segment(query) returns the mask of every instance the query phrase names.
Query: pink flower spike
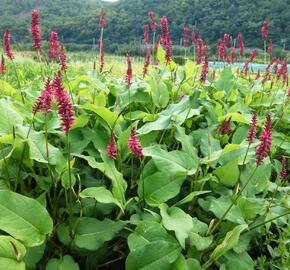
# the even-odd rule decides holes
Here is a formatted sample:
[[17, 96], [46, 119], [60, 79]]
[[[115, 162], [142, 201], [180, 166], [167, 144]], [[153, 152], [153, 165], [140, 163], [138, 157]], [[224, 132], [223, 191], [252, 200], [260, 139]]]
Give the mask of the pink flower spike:
[[4, 33], [3, 39], [4, 49], [5, 52], [7, 56], [10, 60], [13, 60], [14, 57], [12, 52], [11, 51], [10, 44], [11, 34], [10, 36], [10, 31], [7, 29]]
[[150, 65], [150, 61], [151, 53], [150, 47], [147, 47], [146, 50], [146, 54], [145, 61], [143, 69], [143, 78], [144, 78], [148, 71], [148, 66]]
[[132, 63], [131, 54], [129, 53], [126, 54], [127, 62], [127, 69], [126, 76], [125, 80], [128, 87], [129, 88], [131, 87], [133, 76], [132, 67]]
[[267, 20], [266, 19], [263, 23], [261, 30], [261, 34], [263, 42], [264, 41], [266, 41], [268, 37], [268, 24], [269, 24]]
[[145, 44], [149, 44], [149, 26], [147, 23], [144, 27], [144, 42]]
[[271, 122], [271, 116], [269, 115], [268, 114], [266, 122], [260, 135], [260, 143], [258, 147], [256, 149], [256, 162], [257, 166], [261, 165], [264, 158], [266, 158], [269, 154], [271, 146], [272, 137]]
[[58, 38], [58, 34], [56, 29], [52, 29], [50, 34], [49, 47], [49, 57], [55, 59], [58, 57], [59, 53], [60, 46]]
[[252, 115], [252, 117], [249, 130], [247, 136], [247, 141], [250, 143], [248, 144], [252, 144], [255, 138], [257, 131], [257, 114], [255, 110]]
[[287, 174], [286, 161], [285, 157], [284, 156], [281, 162], [281, 166], [282, 164], [281, 170], [279, 174], [280, 179], [282, 180], [286, 179]]
[[156, 31], [156, 22], [154, 16], [155, 16], [153, 12], [151, 11], [149, 11], [148, 14], [148, 16], [150, 20], [150, 25], [153, 33], [157, 32]]
[[32, 110], [35, 115], [38, 111], [43, 110], [46, 116], [51, 110], [53, 96], [52, 85], [51, 87], [50, 79], [48, 78], [44, 89], [41, 95], [37, 100], [36, 104], [34, 105]]
[[5, 62], [3, 54], [1, 57], [0, 70], [0, 74], [4, 74], [6, 70]]
[[114, 138], [114, 134], [112, 133], [111, 132], [110, 139], [110, 140], [108, 145], [106, 151], [108, 157], [114, 160], [116, 160], [117, 154], [117, 146]]
[[61, 70], [63, 71], [67, 70], [66, 57], [65, 48], [64, 50], [64, 45], [61, 45], [61, 47], [59, 55], [59, 62], [61, 66]]
[[99, 18], [99, 24], [100, 28], [105, 28], [106, 24], [106, 20], [105, 13], [103, 8], [101, 8]]
[[33, 49], [40, 49], [41, 47], [41, 37], [40, 33], [39, 18], [39, 11], [37, 10], [33, 10], [31, 16], [31, 20], [30, 31], [32, 35], [34, 43], [33, 47], [35, 48]]
[[189, 42], [189, 28], [188, 27], [184, 27], [184, 48], [188, 48]]
[[128, 142], [128, 147], [131, 151], [134, 156], [139, 159], [143, 156], [142, 147], [140, 142], [138, 138], [137, 139], [136, 129], [134, 128], [132, 128], [130, 136]]

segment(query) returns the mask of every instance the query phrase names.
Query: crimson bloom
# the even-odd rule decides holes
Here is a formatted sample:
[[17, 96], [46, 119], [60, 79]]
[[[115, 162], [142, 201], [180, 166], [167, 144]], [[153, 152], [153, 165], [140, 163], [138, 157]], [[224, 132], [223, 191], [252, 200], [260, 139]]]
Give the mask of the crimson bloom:
[[6, 70], [5, 62], [3, 54], [1, 57], [0, 70], [0, 74], [4, 74]]
[[163, 16], [161, 19], [161, 43], [163, 47], [166, 47], [168, 36], [168, 21], [166, 16]]
[[59, 54], [60, 45], [59, 43], [57, 30], [56, 29], [52, 29], [50, 35], [49, 46], [49, 56], [52, 58], [57, 58]]
[[194, 47], [196, 43], [196, 35], [195, 31], [192, 31], [191, 36], [192, 47]]
[[200, 81], [203, 82], [207, 81], [206, 80], [206, 78], [208, 71], [208, 57], [206, 54], [204, 62], [202, 69]]
[[249, 130], [247, 136], [247, 141], [250, 143], [248, 144], [252, 144], [255, 138], [257, 131], [257, 114], [255, 110], [252, 115], [252, 117]]
[[117, 147], [114, 136], [113, 132], [111, 132], [109, 144], [108, 145], [106, 151], [108, 157], [114, 160], [116, 160], [117, 154]]
[[106, 22], [105, 13], [103, 8], [101, 8], [99, 18], [99, 24], [100, 28], [105, 28], [106, 24]]
[[102, 45], [101, 44], [100, 51], [100, 74], [103, 70], [104, 66], [104, 49]]
[[41, 37], [40, 33], [39, 18], [39, 11], [37, 10], [33, 10], [31, 16], [31, 20], [30, 31], [32, 35], [34, 43], [33, 47], [35, 48], [33, 49], [40, 49], [41, 47]]
[[12, 51], [11, 53], [10, 43], [11, 35], [9, 30], [7, 29], [4, 33], [3, 39], [4, 49], [5, 52], [8, 58], [12, 60], [14, 57]]
[[189, 28], [188, 27], [184, 27], [184, 47], [187, 48], [188, 48], [189, 40]]
[[282, 180], [286, 179], [287, 174], [286, 161], [285, 157], [284, 156], [281, 163], [282, 167], [281, 170], [279, 174], [280, 179]]
[[151, 53], [150, 47], [147, 47], [146, 50], [146, 54], [145, 61], [143, 69], [143, 78], [144, 78], [148, 71], [148, 66], [150, 65], [150, 61]]
[[128, 87], [129, 89], [132, 83], [133, 76], [132, 69], [132, 63], [131, 54], [129, 53], [126, 54], [127, 62], [127, 69], [126, 76], [125, 80]]
[[202, 62], [203, 48], [203, 41], [201, 36], [198, 36], [197, 43], [197, 53], [196, 60], [197, 64], [200, 64]]
[[62, 43], [59, 55], [59, 62], [61, 66], [61, 70], [65, 71], [66, 69], [67, 71], [66, 57], [65, 48], [64, 50], [64, 46]]
[[256, 162], [257, 166], [261, 165], [264, 158], [266, 158], [269, 154], [271, 146], [272, 138], [271, 116], [269, 115], [268, 115], [264, 126], [259, 138], [260, 142], [259, 146], [256, 149]]
[[35, 115], [38, 111], [43, 110], [46, 116], [51, 110], [53, 95], [53, 91], [50, 80], [48, 77], [44, 90], [42, 92], [40, 98], [39, 96], [32, 110]]
[[149, 26], [147, 23], [144, 27], [144, 42], [145, 44], [149, 44]]
[[263, 23], [261, 30], [261, 34], [263, 42], [264, 41], [266, 41], [268, 36], [268, 24], [269, 24], [267, 20], [266, 19]]
[[136, 133], [136, 129], [134, 128], [132, 128], [130, 136], [128, 142], [128, 147], [131, 151], [134, 156], [139, 159], [143, 156], [142, 147], [140, 142], [138, 138]]
[[242, 35], [239, 31], [238, 35], [238, 39], [240, 51], [240, 56], [243, 56], [245, 51], [244, 43], [243, 40]]
[[226, 134], [230, 134], [231, 132], [231, 124], [230, 126], [231, 121], [231, 117], [227, 120], [225, 119], [222, 123], [217, 130], [217, 133], [221, 135]]
[[61, 71], [59, 71], [56, 76], [52, 85], [54, 94], [57, 104], [58, 109], [58, 113], [61, 119], [61, 121], [62, 131], [67, 135], [74, 122], [74, 117], [73, 106], [70, 97], [68, 93], [64, 88], [62, 82], [61, 75]]
[[156, 32], [156, 24], [157, 26], [154, 16], [155, 16], [153, 12], [151, 11], [149, 11], [148, 14], [148, 16], [150, 20], [150, 24], [151, 28], [154, 33]]

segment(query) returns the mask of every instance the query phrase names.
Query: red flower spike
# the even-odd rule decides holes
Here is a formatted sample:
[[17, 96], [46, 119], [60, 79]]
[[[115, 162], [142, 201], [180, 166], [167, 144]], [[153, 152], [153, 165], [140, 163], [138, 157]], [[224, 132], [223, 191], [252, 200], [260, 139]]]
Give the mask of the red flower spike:
[[125, 80], [128, 87], [129, 89], [132, 83], [133, 76], [132, 69], [132, 65], [131, 54], [129, 53], [126, 54], [127, 62], [127, 69], [126, 76]]
[[145, 44], [149, 44], [149, 26], [147, 23], [144, 27], [144, 42]]
[[187, 48], [188, 48], [189, 42], [189, 28], [188, 27], [184, 27], [184, 47]]
[[33, 49], [40, 49], [41, 47], [41, 37], [40, 33], [39, 18], [39, 11], [37, 10], [33, 10], [31, 16], [31, 20], [30, 31], [32, 35], [34, 43], [33, 47], [35, 48]]
[[240, 50], [240, 56], [243, 56], [245, 51], [244, 43], [243, 40], [242, 35], [239, 31], [238, 35], [238, 39]]
[[5, 62], [3, 54], [1, 57], [0, 70], [0, 74], [4, 74], [6, 70]]
[[99, 18], [99, 27], [101, 28], [105, 28], [106, 24], [106, 22], [105, 13], [103, 8], [101, 8]]
[[163, 47], [166, 47], [167, 42], [168, 38], [168, 22], [167, 17], [163, 16], [161, 19], [161, 43]]
[[228, 136], [231, 132], [231, 127], [230, 125], [231, 121], [231, 117], [227, 120], [225, 119], [217, 130], [217, 132], [219, 135], [228, 134]]
[[9, 59], [13, 60], [14, 57], [12, 51], [11, 53], [10, 42], [11, 35], [9, 30], [7, 29], [4, 33], [3, 39], [4, 49], [5, 53]]
[[261, 165], [264, 158], [266, 158], [269, 154], [271, 146], [272, 137], [271, 124], [271, 116], [269, 115], [268, 114], [266, 122], [260, 135], [260, 143], [258, 147], [256, 149], [256, 162], [257, 166]]
[[252, 144], [255, 138], [257, 131], [257, 114], [255, 110], [252, 115], [252, 117], [249, 130], [247, 136], [247, 140], [249, 144]]
[[270, 42], [268, 46], [267, 51], [268, 54], [272, 54], [273, 49], [272, 40], [270, 40]]
[[58, 38], [58, 34], [56, 29], [52, 29], [50, 34], [50, 38], [49, 43], [50, 44], [49, 49], [49, 57], [52, 58], [56, 59], [58, 57], [59, 53], [60, 46]]
[[231, 63], [234, 64], [235, 60], [235, 49], [232, 45], [232, 42], [230, 47], [231, 53]]
[[255, 80], [258, 80], [260, 78], [261, 74], [260, 75], [260, 71], [259, 69], [255, 78]]
[[108, 157], [114, 160], [116, 160], [117, 154], [117, 146], [114, 138], [114, 134], [112, 133], [111, 132], [110, 139], [110, 140], [108, 145], [106, 151]]
[[281, 164], [282, 165], [281, 170], [279, 174], [280, 179], [282, 180], [286, 179], [287, 174], [286, 161], [285, 157], [283, 157]]
[[142, 147], [140, 142], [138, 138], [137, 139], [136, 129], [134, 128], [132, 128], [130, 136], [128, 142], [128, 146], [134, 156], [139, 159], [143, 156]]
[[269, 25], [268, 21], [265, 20], [263, 23], [261, 30], [261, 34], [263, 42], [264, 41], [266, 41], [268, 36], [268, 23]]
[[67, 135], [74, 122], [74, 117], [73, 106], [68, 93], [64, 88], [62, 83], [61, 76], [61, 72], [59, 71], [56, 76], [53, 83], [53, 90], [57, 103], [58, 111], [59, 117], [60, 115], [61, 121], [62, 131]]
[[41, 95], [37, 100], [32, 110], [34, 115], [39, 111], [41, 110], [45, 111], [44, 112], [46, 116], [51, 110], [53, 95], [53, 90], [50, 81], [49, 77], [46, 82], [46, 84], [44, 90], [43, 90]]
[[155, 16], [153, 12], [151, 11], [149, 11], [148, 14], [148, 16], [150, 20], [150, 25], [153, 33], [154, 32], [155, 34], [156, 30], [156, 22], [154, 16]]
[[197, 43], [197, 53], [196, 60], [197, 64], [200, 64], [202, 62], [203, 48], [203, 41], [201, 37], [202, 36], [198, 36]]
[[196, 43], [196, 33], [193, 31], [192, 30], [191, 37], [192, 47], [194, 47]]
[[144, 78], [148, 71], [148, 66], [150, 65], [150, 61], [151, 53], [150, 47], [147, 47], [146, 50], [146, 54], [145, 61], [143, 69], [143, 78]]
[[65, 48], [64, 50], [64, 45], [61, 45], [61, 47], [59, 55], [59, 62], [61, 66], [61, 69], [62, 71], [67, 70], [66, 57]]
[[202, 69], [200, 80], [200, 82], [204, 83], [206, 81], [206, 77], [208, 72], [208, 57], [206, 54], [204, 62]]
[[102, 73], [104, 66], [104, 49], [102, 45], [101, 44], [100, 51], [100, 73]]
[[226, 47], [228, 42], [228, 41], [230, 37], [231, 36], [227, 33], [225, 33], [224, 36], [223, 42]]

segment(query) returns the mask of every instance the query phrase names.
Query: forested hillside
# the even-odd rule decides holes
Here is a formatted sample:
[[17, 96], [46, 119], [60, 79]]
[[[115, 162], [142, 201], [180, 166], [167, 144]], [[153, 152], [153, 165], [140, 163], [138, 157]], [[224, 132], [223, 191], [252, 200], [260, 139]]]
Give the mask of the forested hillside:
[[67, 43], [84, 44], [92, 45], [93, 37], [97, 38], [99, 34], [98, 23], [98, 16], [100, 5], [105, 7], [108, 25], [105, 31], [105, 43], [111, 51], [116, 50], [120, 44], [139, 43], [142, 38], [143, 26], [148, 22], [147, 11], [153, 10], [158, 20], [164, 15], [168, 16], [170, 24], [170, 32], [174, 44], [178, 44], [183, 33], [184, 25], [194, 28], [201, 34], [206, 41], [212, 44], [227, 31], [235, 36], [241, 31], [244, 35], [246, 46], [257, 46], [262, 47], [260, 36], [260, 29], [262, 21], [266, 19], [270, 21], [269, 30], [270, 36], [276, 46], [282, 47], [285, 43], [286, 49], [290, 49], [290, 0], [258, 0], [254, 1], [244, 0], [146, 0], [121, 0], [117, 2], [103, 2], [99, 0], [42, 0], [38, 1], [32, 0], [0, 0], [0, 33], [6, 28], [10, 28], [12, 33], [12, 39], [14, 43], [30, 43], [29, 30], [30, 11], [34, 8], [38, 8], [41, 13], [41, 28], [43, 38], [47, 38], [49, 30], [53, 27], [57, 28], [62, 41]]

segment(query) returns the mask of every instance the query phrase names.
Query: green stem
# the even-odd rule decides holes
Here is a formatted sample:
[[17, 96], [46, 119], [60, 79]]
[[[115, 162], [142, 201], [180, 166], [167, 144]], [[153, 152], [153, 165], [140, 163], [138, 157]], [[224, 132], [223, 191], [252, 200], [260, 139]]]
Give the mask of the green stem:
[[72, 185], [71, 168], [71, 153], [69, 137], [69, 132], [66, 137], [67, 139], [68, 156], [68, 166], [69, 182], [69, 217], [71, 217], [72, 213]]
[[12, 63], [16, 77], [18, 85], [18, 89], [20, 90], [22, 101], [23, 104], [25, 104], [25, 101], [23, 93], [21, 89], [21, 85], [18, 73], [17, 71], [15, 62], [12, 60]]

